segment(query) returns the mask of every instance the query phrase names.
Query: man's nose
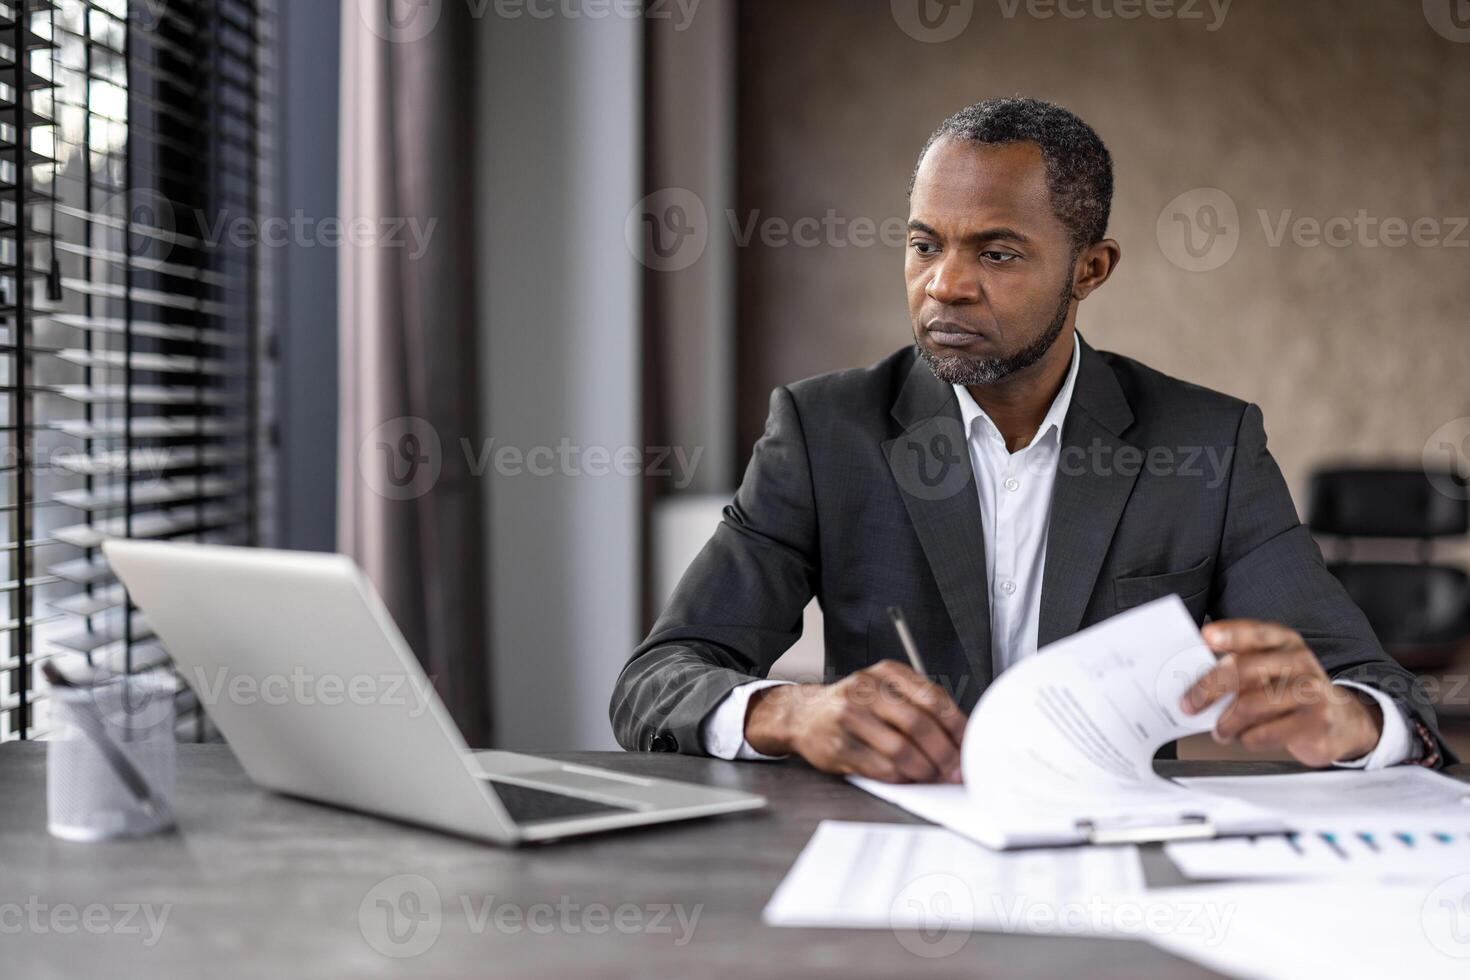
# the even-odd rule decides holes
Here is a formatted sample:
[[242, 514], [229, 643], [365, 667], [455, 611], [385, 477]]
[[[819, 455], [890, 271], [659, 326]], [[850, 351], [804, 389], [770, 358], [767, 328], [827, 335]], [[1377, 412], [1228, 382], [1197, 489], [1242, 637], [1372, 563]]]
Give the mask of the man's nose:
[[926, 287], [926, 294], [935, 301], [944, 304], [960, 304], [977, 302], [982, 294], [978, 278], [973, 273], [973, 268], [956, 257], [950, 257], [940, 263], [933, 273]]

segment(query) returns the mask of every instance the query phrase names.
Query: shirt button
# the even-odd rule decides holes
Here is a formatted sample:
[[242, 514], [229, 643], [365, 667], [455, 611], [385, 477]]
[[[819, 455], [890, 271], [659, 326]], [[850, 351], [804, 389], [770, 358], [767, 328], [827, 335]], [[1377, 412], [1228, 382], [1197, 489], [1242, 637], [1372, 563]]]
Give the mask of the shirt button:
[[1012, 595], [1016, 592], [1017, 586], [1014, 581], [1009, 579], [1001, 582], [1001, 588], [1003, 593], [1008, 596]]
[[1005, 489], [1012, 492], [1017, 491], [1020, 485], [1019, 481], [1012, 477], [1005, 480], [1004, 485]]

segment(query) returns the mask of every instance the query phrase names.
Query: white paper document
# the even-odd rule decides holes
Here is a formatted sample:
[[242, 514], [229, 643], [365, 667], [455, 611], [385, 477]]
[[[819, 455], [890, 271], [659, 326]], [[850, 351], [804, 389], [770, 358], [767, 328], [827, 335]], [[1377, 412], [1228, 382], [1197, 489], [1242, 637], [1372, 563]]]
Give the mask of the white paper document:
[[975, 803], [964, 786], [951, 784], [893, 784], [858, 776], [847, 776], [848, 780], [855, 786], [912, 814], [968, 837], [975, 837], [968, 829], [974, 825]]
[[939, 827], [823, 821], [765, 908], [763, 918], [768, 925], [916, 930], [915, 942], [940, 943], [949, 935], [975, 930], [1075, 935], [1127, 935], [1128, 917], [1120, 925], [1114, 909], [1101, 896], [1137, 893], [1144, 885], [1136, 847], [1040, 849], [1003, 855], [979, 846]]
[[1262, 806], [1284, 817], [1295, 831], [1380, 829], [1431, 832], [1470, 832], [1470, 785], [1420, 766], [1399, 766], [1370, 772], [1340, 769], [1301, 773], [1238, 777], [1190, 777], [1177, 780], [1184, 786]]
[[1234, 879], [1275, 879], [1331, 877], [1406, 878], [1442, 878], [1451, 873], [1470, 873], [1470, 834], [1354, 831], [1350, 832], [1320, 831], [1261, 837], [1228, 838], [1206, 841], [1176, 842], [1165, 845], [1166, 854], [1186, 877], [1205, 880]]
[[1251, 777], [1205, 777], [1179, 782], [1268, 807], [1292, 827], [1293, 833], [1283, 836], [1172, 843], [1165, 847], [1168, 855], [1186, 876], [1202, 879], [1319, 877], [1323, 876], [1438, 877], [1470, 871], [1470, 785], [1419, 767], [1405, 766], [1369, 772], [1347, 770]]
[[1186, 716], [1178, 707], [1181, 696], [1217, 662], [1181, 601], [1173, 595], [1128, 611], [1049, 646], [1003, 673], [985, 692], [966, 729], [961, 755], [965, 787], [882, 787], [861, 779], [854, 783], [902, 807], [995, 848], [1049, 846], [1087, 841], [1096, 833], [1165, 828], [1207, 827], [1218, 833], [1268, 832], [1281, 829], [1278, 819], [1249, 802], [1188, 789], [1154, 774], [1151, 761], [1159, 746], [1185, 735], [1209, 730], [1228, 705], [1226, 699], [1200, 715]]
[[[1335, 852], [1360, 845], [1370, 852], [1379, 834], [1470, 835], [1470, 786], [1420, 767], [1406, 766], [1371, 772], [1344, 770], [1266, 776], [1166, 779], [1153, 772], [1152, 757], [1164, 742], [1211, 729], [1230, 699], [1196, 716], [1185, 716], [1177, 706], [1182, 695], [1216, 663], [1180, 599], [1171, 596], [1129, 611], [1051, 645], [1002, 674], [985, 692], [967, 724], [962, 749], [963, 785], [891, 785], [851, 776], [853, 784], [914, 814], [997, 849], [1062, 845], [1134, 834], [1134, 840], [1286, 834], [1315, 835], [1284, 846]], [[1203, 846], [1174, 848], [1188, 874], [1213, 877], [1224, 863]], [[1242, 867], [1267, 871], [1272, 845], [1249, 851], [1231, 850], [1231, 855], [1258, 855]], [[1396, 850], [1385, 846], [1374, 860], [1385, 866]], [[1429, 861], [1422, 854], [1402, 861], [1406, 869]], [[1308, 870], [1308, 862], [1294, 861], [1295, 875]]]
[[[1470, 977], [1470, 873], [1411, 883], [1354, 882], [1346, 881], [1196, 886], [1143, 893], [1144, 917], [1160, 925], [1149, 930], [1148, 940], [1161, 948], [1233, 977], [1261, 980], [1381, 980], [1392, 977], [1432, 980]], [[1214, 931], [1176, 928], [1182, 909], [1210, 908], [1210, 919], [1225, 926]]]
[[1211, 729], [1230, 702], [1225, 699], [1200, 715], [1187, 716], [1178, 708], [1182, 695], [1217, 662], [1181, 601], [1173, 595], [1124, 613], [1056, 643], [1002, 674], [988, 689], [967, 727], [962, 753], [964, 781], [976, 803], [976, 838], [992, 846], [1030, 846], [1086, 839], [1085, 827], [1133, 824], [1167, 826], [1195, 819], [1223, 829], [1270, 828], [1271, 820], [1251, 806], [1190, 791], [1155, 774], [1151, 761], [1159, 746], [1182, 736]]

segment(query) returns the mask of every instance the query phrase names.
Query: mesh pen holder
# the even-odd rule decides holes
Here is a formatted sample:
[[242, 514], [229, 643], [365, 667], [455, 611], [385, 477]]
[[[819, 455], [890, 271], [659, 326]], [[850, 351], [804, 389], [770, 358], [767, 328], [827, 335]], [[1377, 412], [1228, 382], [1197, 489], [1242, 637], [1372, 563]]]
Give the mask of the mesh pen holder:
[[[99, 728], [128, 759], [155, 794], [168, 801], [173, 798], [176, 757], [173, 686], [158, 671], [128, 676], [95, 670], [82, 661], [69, 663], [65, 672], [78, 688], [50, 688], [51, 728], [47, 758], [48, 827], [51, 834], [61, 839], [90, 842], [142, 836], [165, 829], [172, 824], [141, 803], [95, 740]], [[82, 713], [90, 712], [94, 723], [87, 725]]]

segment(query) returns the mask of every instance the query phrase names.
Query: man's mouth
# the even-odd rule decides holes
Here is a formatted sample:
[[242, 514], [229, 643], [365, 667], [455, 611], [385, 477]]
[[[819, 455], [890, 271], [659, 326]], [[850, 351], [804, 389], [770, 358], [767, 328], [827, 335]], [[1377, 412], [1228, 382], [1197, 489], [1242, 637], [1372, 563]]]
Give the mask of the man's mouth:
[[933, 342], [941, 346], [958, 348], [970, 346], [983, 336], [979, 331], [966, 328], [953, 322], [937, 321], [926, 326], [926, 333]]

